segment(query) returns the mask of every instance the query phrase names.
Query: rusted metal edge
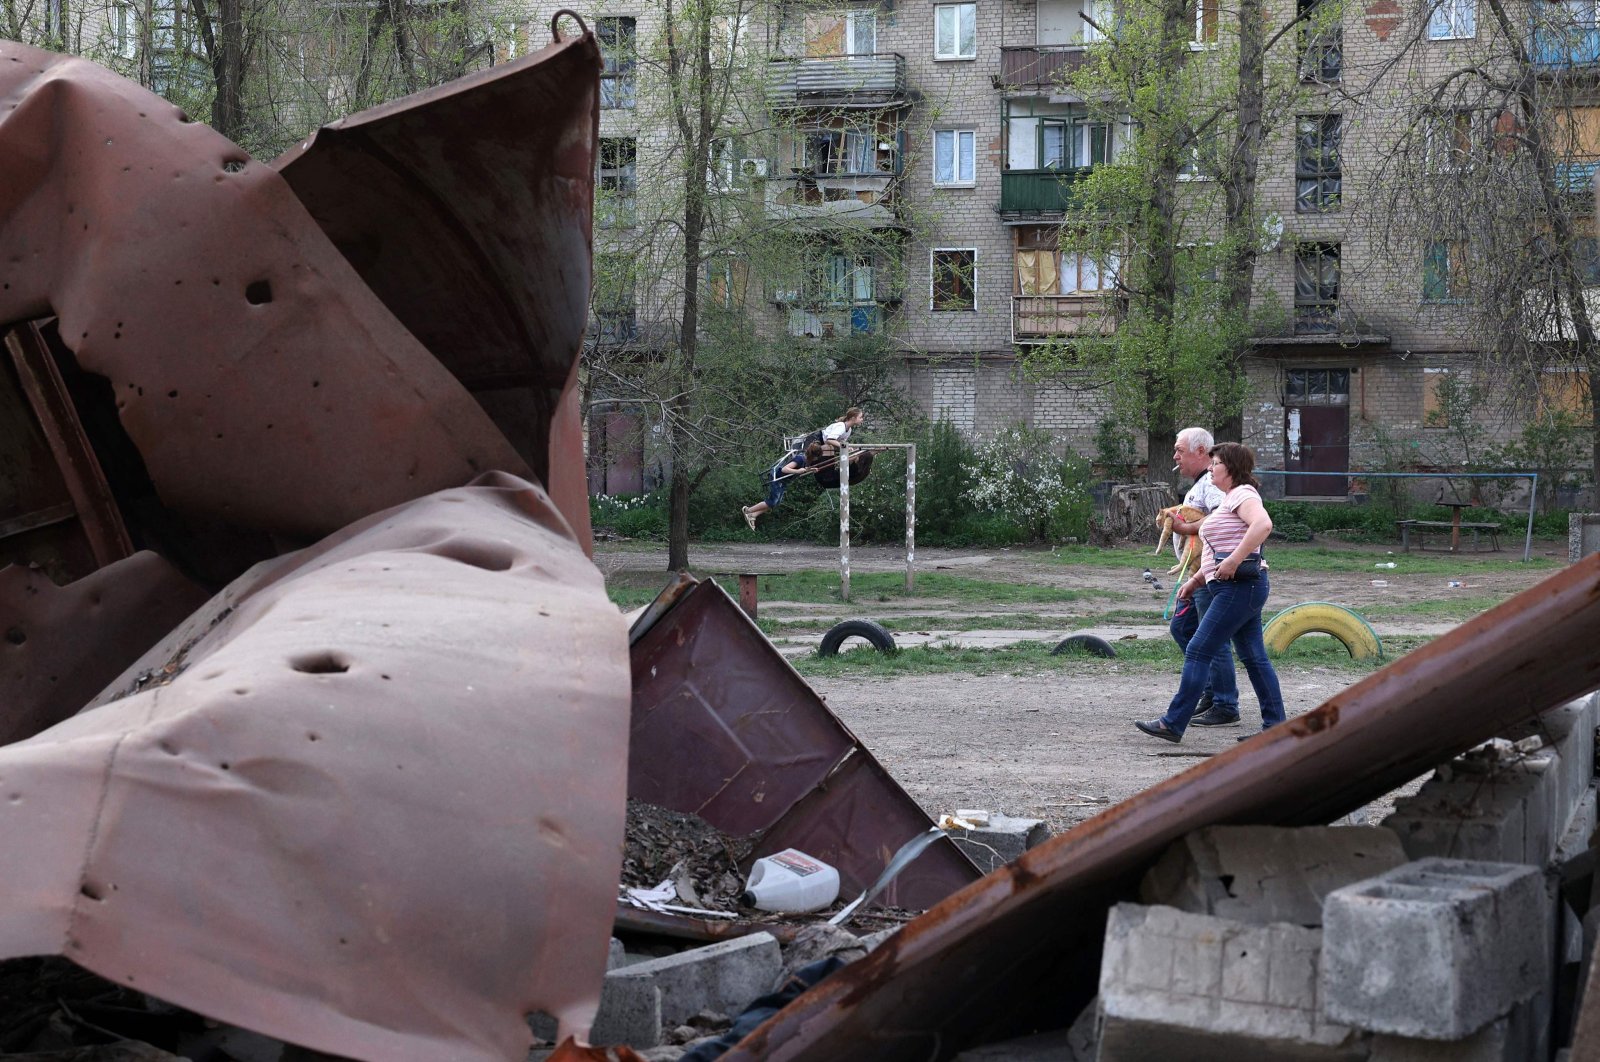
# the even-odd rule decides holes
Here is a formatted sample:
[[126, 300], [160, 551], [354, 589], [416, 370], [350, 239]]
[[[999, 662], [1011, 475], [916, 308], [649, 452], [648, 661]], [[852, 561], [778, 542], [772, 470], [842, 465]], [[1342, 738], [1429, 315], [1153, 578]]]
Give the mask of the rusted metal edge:
[[4, 341], [15, 365], [22, 390], [27, 397], [62, 476], [96, 564], [103, 567], [133, 554], [132, 542], [98, 460], [78, 418], [72, 402], [37, 321], [30, 321], [7, 330]]
[[650, 603], [633, 616], [629, 631], [629, 641], [630, 647], [641, 638], [692, 589], [700, 583], [698, 579], [686, 572], [678, 572], [674, 577]]
[[650, 934], [705, 943], [736, 939], [762, 932], [769, 933], [782, 944], [789, 944], [803, 927], [788, 923], [765, 923], [756, 921], [699, 919], [691, 916], [643, 910], [619, 901], [614, 928], [623, 931]]
[[1063, 1027], [1095, 991], [1105, 914], [1112, 902], [1133, 898], [1139, 876], [1167, 845], [1195, 828], [1218, 823], [1292, 825], [1326, 822], [1380, 796], [1454, 755], [1600, 686], [1600, 559], [1599, 554], [1572, 566], [1333, 696], [1317, 709], [1210, 759], [1053, 838], [927, 911], [865, 959], [829, 978], [769, 1020], [724, 1056], [729, 1060], [823, 1061], [944, 1058], [1017, 1029]]

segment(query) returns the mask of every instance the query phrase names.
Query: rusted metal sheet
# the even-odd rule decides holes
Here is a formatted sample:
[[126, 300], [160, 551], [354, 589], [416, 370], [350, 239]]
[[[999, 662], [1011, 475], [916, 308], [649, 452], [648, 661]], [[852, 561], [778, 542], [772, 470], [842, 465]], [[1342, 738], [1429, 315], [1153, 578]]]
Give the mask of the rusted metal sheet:
[[[837, 866], [845, 891], [862, 891], [875, 880], [899, 846], [934, 824], [794, 670], [724, 590], [708, 580], [686, 588], [676, 583], [663, 593], [677, 597], [669, 611], [651, 614], [652, 625], [632, 643], [633, 702], [628, 796], [677, 811], [696, 814], [722, 831], [741, 837], [761, 833], [752, 859], [794, 845]], [[916, 859], [879, 898], [886, 905], [923, 907], [977, 879], [977, 868], [946, 838]]]
[[105, 567], [132, 554], [131, 542], [100, 465], [76, 415], [75, 409], [37, 321], [12, 328], [4, 337], [22, 389], [27, 396], [70, 495], [78, 519], [97, 565]]
[[556, 42], [537, 55], [494, 67], [333, 122], [271, 163], [371, 289], [408, 330], [469, 389], [548, 488], [582, 540], [588, 537], [588, 510], [581, 437], [570, 434], [577, 421], [551, 439], [558, 406], [568, 392], [587, 317], [600, 55], [592, 34]]
[[0, 324], [58, 315], [61, 342], [82, 369], [109, 381], [108, 397], [166, 509], [184, 518], [310, 539], [394, 504], [466, 482], [492, 467], [527, 476], [531, 470], [475, 400], [372, 292], [317, 225], [282, 176], [154, 94], [87, 61], [0, 41], [0, 152], [6, 159], [0, 192]]
[[367, 518], [311, 548], [255, 567], [124, 670], [84, 712], [0, 752], [0, 850], [28, 856], [0, 861], [0, 957], [61, 953], [98, 974], [215, 1018], [343, 1057], [421, 1062], [522, 1059], [531, 1038], [523, 1014], [540, 1009], [560, 1018], [564, 1032], [585, 1033], [598, 1001], [622, 851], [629, 692], [625, 625], [543, 490], [502, 473]]
[[1344, 690], [1318, 708], [1145, 791], [1050, 840], [932, 908], [858, 963], [829, 978], [760, 1027], [725, 1056], [729, 1060], [880, 1060], [948, 1058], [967, 1046], [1032, 1029], [1060, 1028], [1095, 994], [1106, 909], [1117, 899], [1135, 899], [1138, 878], [1167, 845], [1197, 827], [1219, 823], [1297, 825], [1327, 822], [1395, 788], [1433, 766], [1600, 685], [1600, 556], [1593, 555]]
[[0, 704], [0, 746], [24, 739], [75, 714], [113, 679], [206, 600], [207, 594], [184, 578], [167, 562], [154, 553], [142, 552], [93, 573], [65, 587], [58, 587], [44, 571], [16, 565], [0, 568]]

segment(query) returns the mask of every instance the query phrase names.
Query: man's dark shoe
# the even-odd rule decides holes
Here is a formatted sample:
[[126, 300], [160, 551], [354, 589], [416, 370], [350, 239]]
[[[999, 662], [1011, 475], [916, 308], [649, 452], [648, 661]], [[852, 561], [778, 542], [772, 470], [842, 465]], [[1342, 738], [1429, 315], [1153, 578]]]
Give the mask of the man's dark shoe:
[[1236, 711], [1230, 711], [1219, 706], [1214, 706], [1208, 710], [1197, 715], [1190, 720], [1191, 725], [1209, 727], [1236, 725], [1240, 723], [1240, 714]]
[[1209, 690], [1203, 693], [1197, 704], [1195, 712], [1197, 716], [1207, 714], [1212, 708], [1214, 703], [1212, 694]]
[[1151, 736], [1175, 743], [1181, 742], [1182, 736], [1165, 725], [1160, 718], [1148, 721], [1135, 721], [1134, 725], [1142, 732]]

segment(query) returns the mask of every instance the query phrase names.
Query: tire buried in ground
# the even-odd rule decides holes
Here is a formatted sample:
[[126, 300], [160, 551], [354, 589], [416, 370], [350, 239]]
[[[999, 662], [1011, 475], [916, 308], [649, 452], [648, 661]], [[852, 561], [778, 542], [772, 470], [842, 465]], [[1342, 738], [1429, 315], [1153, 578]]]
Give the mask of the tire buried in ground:
[[1380, 639], [1364, 618], [1350, 609], [1327, 602], [1306, 602], [1284, 609], [1267, 622], [1263, 630], [1263, 639], [1268, 650], [1275, 655], [1281, 653], [1298, 638], [1309, 633], [1322, 633], [1332, 636], [1344, 646], [1353, 659], [1383, 658], [1384, 654]]
[[1066, 637], [1052, 651], [1052, 655], [1060, 655], [1072, 653], [1085, 653], [1104, 658], [1115, 658], [1117, 654], [1113, 646], [1102, 638], [1087, 634], [1079, 634]]
[[865, 638], [876, 650], [888, 653], [896, 652], [897, 647], [892, 634], [884, 627], [873, 621], [858, 619], [843, 621], [830, 628], [822, 637], [817, 654], [823, 658], [837, 655], [840, 647], [846, 639], [853, 637]]

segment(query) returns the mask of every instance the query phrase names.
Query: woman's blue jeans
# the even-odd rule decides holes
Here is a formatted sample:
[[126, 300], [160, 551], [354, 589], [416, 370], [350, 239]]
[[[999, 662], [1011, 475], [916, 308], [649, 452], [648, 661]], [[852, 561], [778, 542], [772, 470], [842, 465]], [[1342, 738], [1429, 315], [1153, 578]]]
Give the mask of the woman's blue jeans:
[[[1224, 714], [1238, 714], [1238, 692], [1232, 656], [1225, 641], [1213, 661], [1208, 688], [1213, 698], [1213, 705]], [[1180, 609], [1176, 611], [1169, 625], [1169, 631], [1181, 650], [1186, 650], [1199, 627], [1200, 619], [1208, 608], [1212, 597], [1212, 584], [1199, 586], [1187, 603], [1180, 602]]]
[[1259, 701], [1264, 730], [1284, 721], [1286, 716], [1278, 679], [1268, 658], [1262, 636], [1261, 612], [1270, 592], [1269, 574], [1263, 570], [1255, 581], [1215, 580], [1209, 584], [1212, 598], [1187, 648], [1180, 686], [1161, 722], [1179, 735], [1185, 731], [1212, 674], [1213, 664], [1231, 640], [1235, 655], [1244, 666]]

